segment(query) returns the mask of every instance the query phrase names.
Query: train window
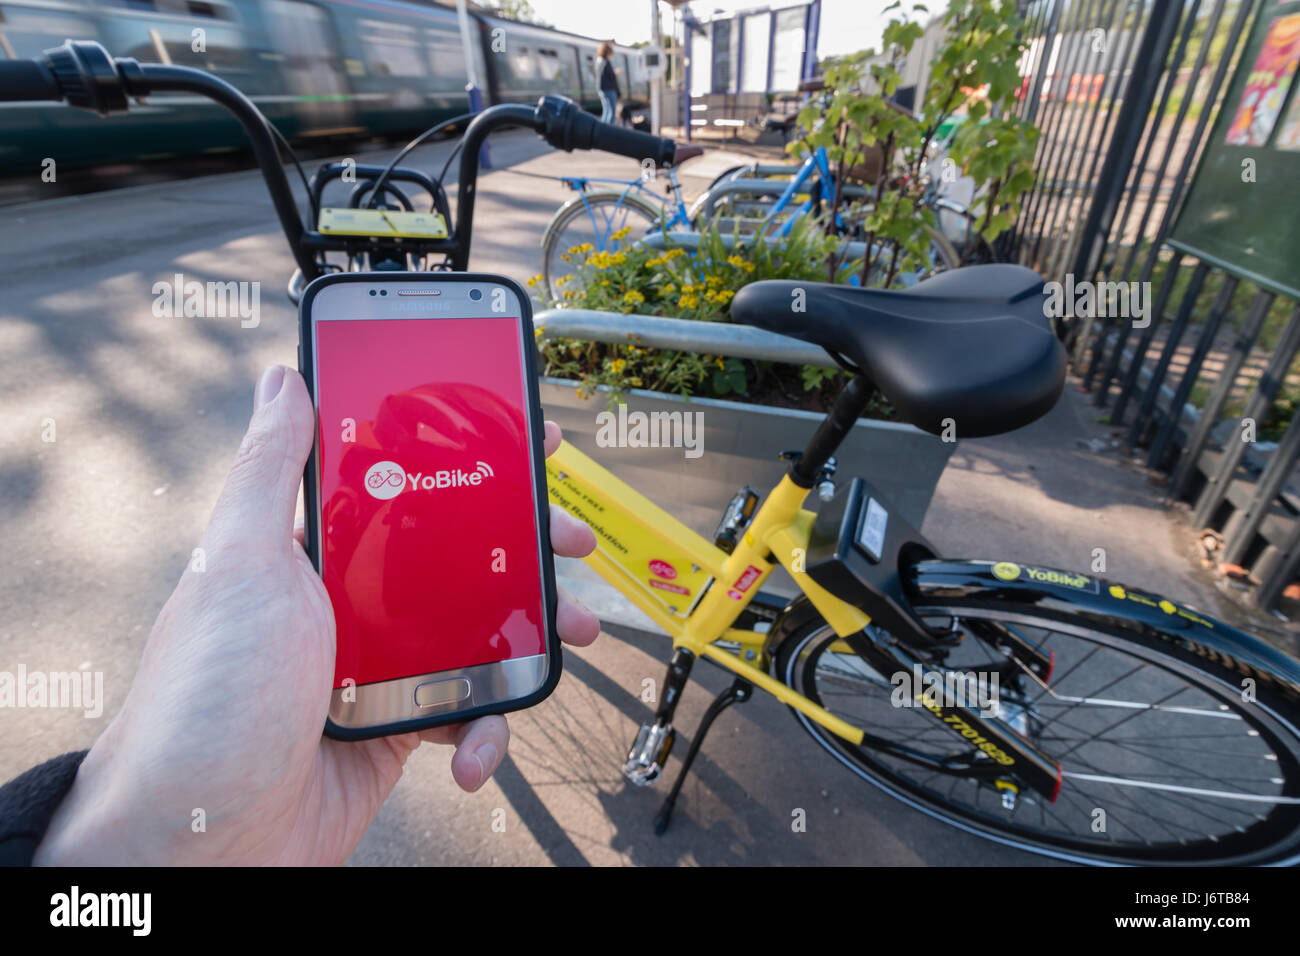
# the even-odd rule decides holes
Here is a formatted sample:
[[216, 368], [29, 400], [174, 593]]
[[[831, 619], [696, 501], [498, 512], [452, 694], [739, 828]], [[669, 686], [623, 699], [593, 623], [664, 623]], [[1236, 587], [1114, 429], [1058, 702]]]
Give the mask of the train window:
[[224, 12], [213, 4], [196, 0], [188, 0], [186, 7], [188, 12], [192, 15], [198, 17], [202, 17], [221, 18]]
[[569, 88], [569, 75], [568, 64], [561, 59], [558, 49], [538, 49], [539, 58], [538, 64], [541, 78], [549, 84], [563, 88]]
[[508, 61], [511, 72], [517, 80], [531, 80], [537, 75], [537, 65], [535, 59], [531, 56], [527, 47], [516, 44], [508, 55]]
[[50, 9], [27, 9], [19, 7], [0, 7], [0, 49], [5, 57], [16, 59], [39, 56], [47, 49], [66, 39], [89, 40], [98, 40], [97, 31], [90, 21], [60, 10]]
[[362, 20], [360, 24], [359, 37], [369, 70], [372, 74], [409, 77], [424, 76], [428, 72], [418, 39], [406, 25], [369, 20]]
[[447, 30], [430, 29], [426, 31], [428, 55], [431, 67], [432, 88], [438, 91], [454, 91], [463, 94], [467, 73], [463, 49], [459, 36]]

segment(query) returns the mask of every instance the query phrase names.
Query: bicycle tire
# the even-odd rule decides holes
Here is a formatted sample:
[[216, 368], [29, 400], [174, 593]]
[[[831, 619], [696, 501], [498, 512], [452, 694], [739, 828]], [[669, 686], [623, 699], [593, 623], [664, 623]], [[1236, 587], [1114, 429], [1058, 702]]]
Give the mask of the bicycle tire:
[[[908, 764], [868, 748], [850, 744], [791, 708], [799, 725], [843, 765], [890, 796], [944, 823], [993, 842], [1065, 861], [1098, 865], [1286, 865], [1300, 862], [1300, 803], [1272, 803], [1272, 811], [1247, 826], [1233, 822], [1260, 804], [1202, 797], [1209, 809], [1222, 813], [1232, 803], [1222, 834], [1208, 834], [1196, 841], [1184, 837], [1138, 846], [1136, 840], [1124, 842], [1090, 833], [1084, 819], [1098, 791], [1079, 787], [1068, 757], [1063, 761], [1062, 812], [1080, 813], [1078, 833], [1053, 836], [1014, 821], [1014, 812], [998, 806], [996, 790], [982, 808], [978, 793], [973, 805], [955, 803], [952, 795], [965, 784], [958, 778], [944, 776], [946, 796], [897, 769]], [[1135, 656], [1164, 675], [1177, 675], [1237, 717], [1252, 725], [1242, 741], [1263, 742], [1276, 751], [1265, 764], [1282, 784], [1281, 799], [1293, 800], [1300, 791], [1300, 722], [1291, 685], [1269, 686], [1262, 681], [1252, 710], [1240, 705], [1240, 671], [1190, 650], [1179, 635], [1144, 636], [1125, 628], [1107, 626], [1082, 615], [1026, 607], [1023, 602], [997, 599], [934, 601], [927, 595], [926, 604], [915, 609], [921, 617], [996, 624], [1066, 635]], [[773, 656], [773, 676], [816, 702], [822, 702], [816, 683], [820, 657], [835, 643], [834, 631], [807, 605], [800, 621], [781, 641]], [[1135, 791], [1155, 805], [1176, 807], [1179, 813], [1208, 814], [1185, 795], [1164, 796], [1164, 791], [1109, 785], [1112, 795], [1102, 800], [1118, 823], [1132, 810], [1125, 802]], [[825, 667], [843, 687], [843, 654]], [[1150, 761], [1158, 767], [1173, 751], [1160, 748]], [[933, 720], [917, 711], [894, 707], [895, 714], [916, 714], [918, 720]], [[1248, 755], [1229, 748], [1230, 759], [1246, 760]], [[951, 732], [935, 723], [941, 740]], [[1047, 803], [1039, 800], [1040, 813], [1045, 819]], [[1178, 835], [1168, 819], [1160, 824]], [[879, 725], [863, 729], [883, 735]], [[1137, 749], [1157, 746], [1144, 740]]]
[[[562, 254], [578, 243], [570, 240], [580, 237], [571, 234], [566, 238], [571, 226], [582, 217], [589, 215], [589, 209], [610, 206], [617, 206], [642, 217], [649, 226], [661, 223], [661, 210], [640, 197], [609, 191], [600, 191], [586, 194], [574, 197], [561, 206], [549, 223], [542, 239], [542, 278], [552, 300], [559, 300], [561, 291], [558, 282], [567, 273], [557, 270], [563, 265]], [[629, 246], [642, 236], [629, 236]]]

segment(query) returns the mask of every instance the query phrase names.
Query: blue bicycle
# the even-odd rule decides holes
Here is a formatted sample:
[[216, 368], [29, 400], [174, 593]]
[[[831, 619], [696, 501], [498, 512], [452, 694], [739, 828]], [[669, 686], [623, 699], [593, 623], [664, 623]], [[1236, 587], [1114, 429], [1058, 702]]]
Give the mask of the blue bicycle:
[[684, 202], [675, 170], [683, 163], [703, 153], [703, 149], [695, 145], [679, 145], [671, 165], [662, 168], [668, 183], [665, 195], [673, 197], [671, 203], [659, 195], [653, 187], [661, 181], [655, 170], [645, 170], [640, 178], [631, 180], [584, 176], [560, 177], [560, 182], [578, 194], [565, 203], [554, 215], [543, 236], [543, 277], [552, 299], [559, 300], [565, 278], [574, 272], [566, 256], [571, 248], [588, 244], [596, 251], [613, 252], [633, 244], [648, 234], [659, 232], [693, 231], [694, 220]]
[[[673, 202], [661, 198], [651, 186], [659, 180], [652, 173], [633, 180], [597, 177], [558, 177], [562, 183], [579, 194], [559, 208], [543, 236], [543, 278], [553, 300], [559, 300], [564, 279], [574, 271], [566, 256], [572, 248], [588, 245], [596, 252], [613, 252], [636, 244], [656, 233], [674, 233], [674, 239], [689, 243], [689, 237], [698, 235], [699, 224], [721, 214], [724, 231], [731, 232], [736, 218], [742, 220], [740, 234], [769, 233], [779, 238], [787, 235], [797, 219], [818, 207], [828, 208], [834, 202], [834, 181], [824, 149], [819, 149], [800, 166], [738, 167], [723, 174], [688, 208], [684, 202], [675, 170], [684, 162], [703, 153], [697, 145], [679, 145], [672, 164], [664, 168], [668, 181], [666, 192]], [[785, 176], [789, 181], [749, 177]]]
[[[561, 301], [563, 289], [582, 257], [570, 262], [572, 248], [586, 247], [595, 252], [613, 252], [639, 244], [662, 245], [671, 233], [672, 244], [691, 249], [700, 238], [700, 223], [718, 223], [728, 243], [758, 234], [774, 242], [786, 237], [800, 217], [836, 206], [835, 179], [825, 150], [819, 147], [798, 166], [751, 164], [726, 171], [687, 209], [674, 170], [683, 162], [702, 153], [700, 146], [679, 146], [673, 164], [666, 167], [672, 204], [660, 198], [648, 184], [657, 181], [651, 174], [636, 180], [589, 177], [561, 177], [561, 181], [579, 194], [559, 208], [543, 236], [543, 278], [552, 301]], [[925, 227], [931, 238], [928, 261], [920, 272], [902, 278], [901, 285], [910, 285], [926, 276], [958, 266], [960, 256], [940, 231]], [[866, 247], [840, 213], [844, 205], [867, 198], [864, 186], [848, 181], [839, 192], [841, 207], [834, 210], [836, 230], [850, 243], [851, 258], [865, 255]], [[592, 189], [592, 183], [615, 185], [622, 189]]]

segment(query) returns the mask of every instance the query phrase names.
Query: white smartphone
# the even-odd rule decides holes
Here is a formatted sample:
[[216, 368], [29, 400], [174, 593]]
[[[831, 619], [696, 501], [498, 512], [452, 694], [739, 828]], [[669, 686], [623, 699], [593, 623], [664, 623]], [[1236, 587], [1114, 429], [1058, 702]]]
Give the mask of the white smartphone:
[[556, 599], [544, 467], [543, 432], [529, 297], [504, 277], [453, 273], [338, 273], [316, 279], [300, 300], [300, 366], [318, 414], [315, 445], [305, 473], [306, 548], [330, 595], [336, 622], [336, 671], [325, 732], [334, 738], [357, 739], [404, 732], [531, 706], [549, 695], [560, 677], [561, 659], [555, 625]]

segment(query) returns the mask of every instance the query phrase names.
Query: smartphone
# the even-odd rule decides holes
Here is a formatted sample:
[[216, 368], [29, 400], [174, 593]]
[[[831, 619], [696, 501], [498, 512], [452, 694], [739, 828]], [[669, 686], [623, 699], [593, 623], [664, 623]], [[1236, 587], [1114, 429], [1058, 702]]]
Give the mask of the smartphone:
[[530, 301], [517, 284], [500, 276], [450, 273], [336, 273], [313, 280], [301, 298], [299, 364], [317, 412], [316, 441], [304, 475], [305, 547], [330, 596], [336, 623], [335, 675], [325, 731], [331, 737], [353, 740], [416, 730], [531, 706], [549, 695], [560, 677], [561, 657], [555, 625], [556, 596], [544, 468], [543, 432]]

